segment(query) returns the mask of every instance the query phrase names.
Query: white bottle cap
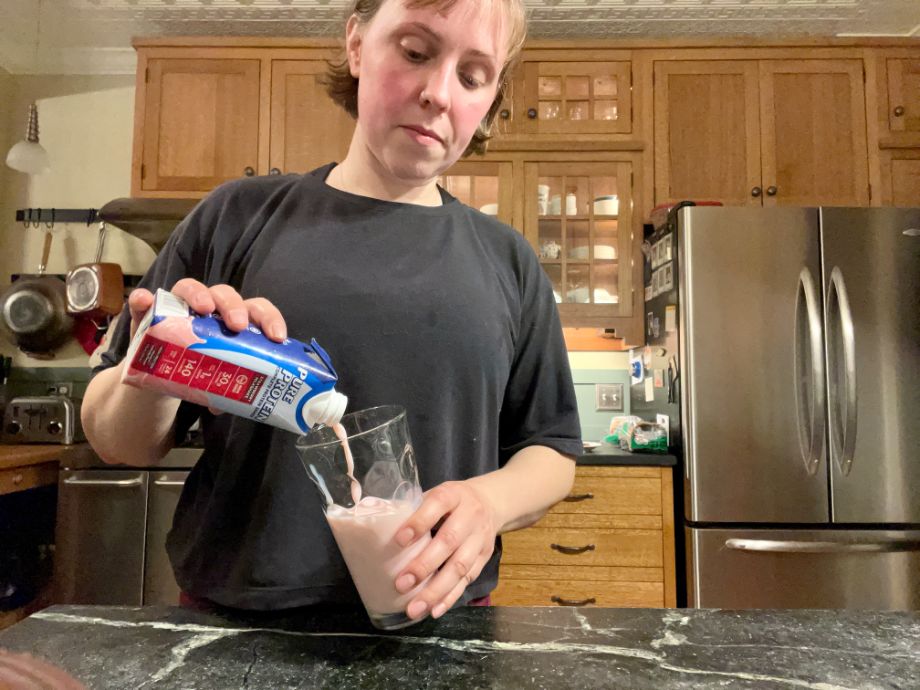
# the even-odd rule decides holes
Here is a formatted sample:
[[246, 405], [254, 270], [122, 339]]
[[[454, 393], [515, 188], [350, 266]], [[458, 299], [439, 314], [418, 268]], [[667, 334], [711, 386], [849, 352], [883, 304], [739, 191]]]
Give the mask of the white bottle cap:
[[304, 423], [311, 429], [318, 424], [330, 426], [339, 422], [344, 414], [347, 406], [348, 398], [334, 389], [317, 395], [305, 405], [302, 411]]

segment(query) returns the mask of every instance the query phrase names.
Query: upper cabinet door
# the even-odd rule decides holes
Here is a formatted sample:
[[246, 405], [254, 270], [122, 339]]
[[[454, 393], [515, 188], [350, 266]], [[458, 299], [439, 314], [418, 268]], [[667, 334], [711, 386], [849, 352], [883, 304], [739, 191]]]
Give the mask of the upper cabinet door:
[[731, 205], [761, 204], [761, 186], [758, 95], [758, 67], [755, 61], [662, 61], [654, 64], [655, 155], [655, 203], [686, 199], [715, 200]]
[[887, 59], [887, 70], [888, 92], [889, 99], [888, 118], [890, 130], [894, 132], [909, 132], [920, 133], [920, 57], [909, 59]]
[[862, 60], [779, 60], [761, 62], [761, 113], [764, 204], [869, 206], [868, 165], [863, 67]]
[[330, 162], [344, 160], [355, 126], [354, 120], [339, 106], [330, 99], [320, 81], [326, 70], [326, 60], [315, 59], [311, 60], [272, 60], [271, 106], [270, 173], [304, 173]]
[[463, 203], [489, 215], [494, 216], [508, 225], [512, 224], [513, 214], [512, 163], [508, 161], [489, 161], [464, 159], [454, 164], [438, 179], [438, 183], [449, 193]]
[[144, 95], [144, 124], [140, 190], [146, 192], [166, 191], [207, 192], [226, 180], [257, 173], [259, 154], [260, 59], [242, 59], [152, 58], [147, 62], [148, 78]]
[[520, 96], [522, 102], [515, 115], [520, 132], [535, 134], [605, 134], [628, 133], [632, 131], [632, 115], [631, 70], [629, 61], [567, 62], [531, 61], [524, 64], [523, 92]]

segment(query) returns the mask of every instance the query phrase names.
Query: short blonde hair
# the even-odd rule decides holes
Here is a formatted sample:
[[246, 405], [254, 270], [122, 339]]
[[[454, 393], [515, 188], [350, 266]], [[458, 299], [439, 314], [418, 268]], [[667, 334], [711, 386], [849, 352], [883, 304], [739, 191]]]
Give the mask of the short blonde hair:
[[[521, 0], [492, 0], [504, 4], [506, 8], [506, 17], [510, 22], [507, 56], [499, 76], [496, 97], [474, 134], [463, 156], [485, 154], [495, 118], [502, 104], [513, 70], [517, 63], [526, 37], [527, 26], [526, 11]], [[324, 80], [327, 93], [332, 99], [354, 118], [358, 118], [358, 79], [352, 76], [346, 56], [342, 61], [329, 63]], [[386, 0], [355, 0], [347, 16], [355, 15], [362, 25], [371, 21]], [[435, 6], [449, 11], [459, 0], [405, 0], [408, 8]]]

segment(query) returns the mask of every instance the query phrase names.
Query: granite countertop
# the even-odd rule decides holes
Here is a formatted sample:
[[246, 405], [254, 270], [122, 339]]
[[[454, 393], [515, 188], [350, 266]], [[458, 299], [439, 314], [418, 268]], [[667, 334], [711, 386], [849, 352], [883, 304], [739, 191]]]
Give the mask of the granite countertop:
[[463, 608], [392, 634], [373, 630], [361, 610], [317, 608], [283, 616], [272, 613], [238, 619], [163, 606], [137, 608], [53, 606], [0, 633], [0, 648], [37, 655], [65, 670], [92, 689], [231, 688], [599, 688], [807, 688], [827, 690], [846, 688], [916, 688], [920, 682], [920, 612], [750, 611], [572, 608]]
[[631, 453], [611, 444], [603, 443], [600, 446], [584, 453], [577, 458], [577, 465], [593, 465], [626, 466], [630, 465], [639, 466], [677, 466], [677, 456], [669, 454], [639, 453]]

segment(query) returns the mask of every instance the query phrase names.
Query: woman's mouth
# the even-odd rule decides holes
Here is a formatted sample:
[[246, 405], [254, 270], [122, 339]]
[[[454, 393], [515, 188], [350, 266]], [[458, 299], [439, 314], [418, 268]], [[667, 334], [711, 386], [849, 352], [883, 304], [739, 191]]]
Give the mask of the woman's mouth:
[[420, 144], [428, 146], [443, 144], [443, 140], [434, 132], [423, 127], [410, 125], [401, 126], [413, 140]]

